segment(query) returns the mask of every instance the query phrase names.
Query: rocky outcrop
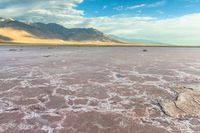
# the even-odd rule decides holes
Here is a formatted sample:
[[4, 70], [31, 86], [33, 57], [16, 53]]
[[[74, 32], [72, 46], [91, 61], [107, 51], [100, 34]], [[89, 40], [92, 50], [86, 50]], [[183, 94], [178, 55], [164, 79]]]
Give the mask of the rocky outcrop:
[[200, 84], [198, 87], [198, 85], [196, 86], [188, 86], [178, 87], [173, 90], [177, 93], [177, 96], [175, 100], [166, 100], [159, 102], [160, 105], [164, 113], [172, 117], [177, 118], [197, 117], [200, 117]]

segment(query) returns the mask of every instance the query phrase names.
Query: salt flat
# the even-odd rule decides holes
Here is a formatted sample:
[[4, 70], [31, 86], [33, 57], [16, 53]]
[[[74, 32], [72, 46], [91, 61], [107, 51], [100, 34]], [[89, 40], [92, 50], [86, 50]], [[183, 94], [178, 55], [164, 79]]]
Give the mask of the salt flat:
[[[11, 133], [31, 133], [35, 132], [40, 133], [46, 132], [49, 133], [147, 133], [167, 133], [171, 132], [182, 133], [200, 132], [200, 122], [198, 116], [179, 119], [166, 115], [158, 103], [163, 100], [170, 100], [172, 101], [176, 99], [176, 94], [173, 90], [176, 86], [196, 84], [200, 82], [200, 48], [165, 48], [153, 47], [149, 48], [141, 47], [66, 47], [62, 46], [58, 47], [19, 47], [12, 47], [0, 46], [0, 132]], [[147, 51], [142, 50], [147, 49]]]

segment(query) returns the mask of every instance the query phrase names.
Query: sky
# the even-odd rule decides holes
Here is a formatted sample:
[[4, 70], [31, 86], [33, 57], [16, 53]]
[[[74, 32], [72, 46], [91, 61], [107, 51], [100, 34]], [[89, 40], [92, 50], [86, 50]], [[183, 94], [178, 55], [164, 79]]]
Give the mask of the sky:
[[0, 17], [10, 17], [22, 21], [29, 22], [33, 22], [56, 23], [61, 24], [68, 28], [76, 27], [83, 28], [87, 28], [92, 27], [97, 29], [109, 35], [113, 35], [118, 36], [122, 38], [147, 40], [169, 44], [174, 45], [195, 45], [200, 46], [200, 0], [0, 0]]

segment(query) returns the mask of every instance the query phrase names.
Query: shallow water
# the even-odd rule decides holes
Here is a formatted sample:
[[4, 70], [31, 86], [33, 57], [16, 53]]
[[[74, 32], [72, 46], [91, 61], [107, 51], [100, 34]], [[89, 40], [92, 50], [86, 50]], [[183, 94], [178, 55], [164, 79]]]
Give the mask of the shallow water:
[[[200, 132], [200, 122], [198, 118], [183, 119], [179, 120], [165, 115], [157, 103], [157, 101], [165, 99], [175, 99], [175, 94], [172, 89], [178, 85], [190, 85], [199, 83], [200, 79], [200, 48], [170, 48], [116, 47], [0, 47], [0, 132], [11, 133], [13, 132], [18, 133], [25, 132], [29, 133], [33, 132], [62, 133], [146, 133], [169, 133], [167, 132], [185, 133]], [[149, 50], [143, 53], [143, 49]]]

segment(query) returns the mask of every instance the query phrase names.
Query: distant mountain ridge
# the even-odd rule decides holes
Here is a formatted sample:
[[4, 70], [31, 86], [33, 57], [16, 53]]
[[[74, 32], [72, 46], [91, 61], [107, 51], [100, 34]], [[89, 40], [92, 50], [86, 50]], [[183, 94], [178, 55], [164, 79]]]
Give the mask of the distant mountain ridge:
[[[45, 39], [60, 39], [66, 41], [92, 41], [111, 42], [115, 42], [119, 43], [119, 41], [112, 38], [97, 30], [93, 28], [65, 28], [65, 27], [58, 24], [52, 23], [47, 24], [41, 23], [26, 23], [22, 22], [9, 18], [1, 18], [0, 16], [0, 28], [10, 28], [18, 30], [25, 31], [38, 38]], [[9, 40], [9, 38], [2, 35], [0, 36], [0, 40], [7, 39], [5, 40]]]
[[4, 36], [0, 35], [0, 40], [9, 41], [13, 40], [9, 38]]
[[131, 43], [135, 43], [150, 44], [158, 44], [162, 46], [163, 45], [167, 45], [168, 46], [171, 44], [168, 44], [156, 41], [149, 40], [143, 39], [137, 39], [131, 38], [133, 39], [120, 37], [113, 35], [109, 35], [109, 37], [114, 39], [117, 40], [121, 41], [122, 42]]
[[49, 23], [47, 24], [39, 22], [35, 23], [31, 23], [21, 22], [17, 20], [15, 20], [11, 18], [4, 18], [0, 17], [0, 45], [54, 45], [76, 45], [80, 46], [84, 45], [99, 46], [158, 46], [158, 44], [146, 44], [142, 42], [138, 41], [133, 42], [129, 40], [121, 38], [115, 36], [107, 35], [100, 31], [96, 29], [92, 28], [67, 28], [61, 25], [54, 23]]

